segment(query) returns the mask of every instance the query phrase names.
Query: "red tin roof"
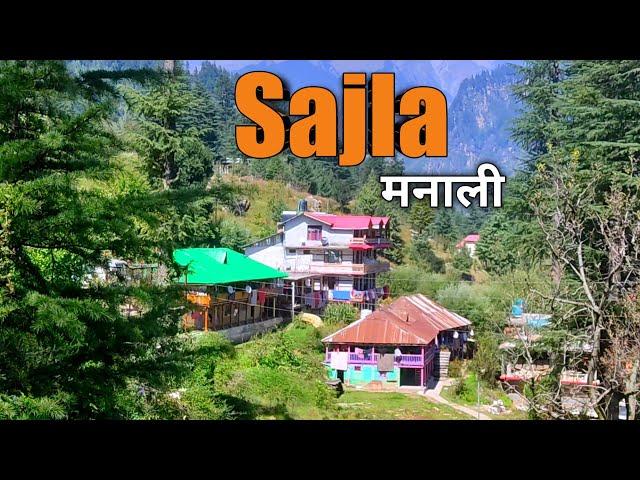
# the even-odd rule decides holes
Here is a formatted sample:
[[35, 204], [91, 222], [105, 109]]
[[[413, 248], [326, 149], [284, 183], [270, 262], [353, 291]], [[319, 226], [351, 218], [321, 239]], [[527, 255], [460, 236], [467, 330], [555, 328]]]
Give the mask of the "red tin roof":
[[465, 318], [448, 310], [422, 295], [418, 294], [400, 298], [389, 305], [380, 309], [325, 338], [321, 341], [328, 343], [377, 344], [400, 345], [426, 345], [435, 339], [439, 332], [446, 330], [468, 326], [471, 322]]
[[305, 212], [305, 216], [331, 226], [332, 229], [343, 230], [368, 229], [370, 224], [375, 226], [382, 223], [383, 228], [388, 223], [389, 217], [370, 216], [366, 215], [361, 216], [355, 215], [338, 215], [315, 212]]

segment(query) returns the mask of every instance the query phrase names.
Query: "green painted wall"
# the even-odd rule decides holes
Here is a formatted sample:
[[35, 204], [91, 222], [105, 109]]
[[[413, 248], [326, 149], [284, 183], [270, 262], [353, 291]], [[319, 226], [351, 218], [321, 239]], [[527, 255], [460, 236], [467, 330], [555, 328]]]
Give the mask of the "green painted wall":
[[[394, 371], [386, 373], [386, 381], [384, 378], [378, 371], [376, 365], [361, 365], [360, 370], [356, 370], [356, 365], [350, 365], [344, 374], [344, 380], [345, 382], [353, 385], [364, 384], [374, 381], [385, 381], [398, 385], [400, 377], [400, 368], [395, 366]], [[327, 367], [330, 379], [338, 379], [337, 370]]]

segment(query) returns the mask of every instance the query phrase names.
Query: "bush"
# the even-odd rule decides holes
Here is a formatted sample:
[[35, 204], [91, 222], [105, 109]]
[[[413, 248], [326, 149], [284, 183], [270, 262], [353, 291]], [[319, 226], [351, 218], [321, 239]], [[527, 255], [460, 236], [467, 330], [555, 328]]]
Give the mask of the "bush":
[[334, 325], [342, 323], [348, 324], [358, 319], [358, 315], [359, 313], [357, 308], [347, 303], [329, 303], [324, 311], [323, 318], [324, 323], [330, 325]]
[[435, 298], [436, 294], [455, 280], [451, 275], [428, 272], [422, 267], [405, 265], [397, 267], [390, 271], [382, 274], [378, 277], [378, 285], [388, 285], [392, 296], [398, 296], [417, 293], [421, 293], [431, 298]]
[[424, 271], [425, 269], [430, 272], [441, 273], [445, 272], [445, 265], [443, 260], [434, 253], [426, 233], [422, 233], [413, 238], [410, 250], [410, 258]]
[[489, 384], [496, 384], [496, 378], [500, 373], [501, 368], [500, 355], [496, 338], [490, 334], [482, 334], [476, 338], [477, 347], [470, 365], [471, 369], [479, 375], [481, 379]]
[[457, 378], [461, 377], [464, 369], [464, 365], [463, 361], [459, 360], [452, 360], [449, 364], [448, 371], [448, 375], [453, 378]]
[[455, 269], [463, 272], [467, 272], [470, 270], [473, 263], [473, 260], [466, 248], [464, 248], [458, 252], [454, 255], [452, 264]]

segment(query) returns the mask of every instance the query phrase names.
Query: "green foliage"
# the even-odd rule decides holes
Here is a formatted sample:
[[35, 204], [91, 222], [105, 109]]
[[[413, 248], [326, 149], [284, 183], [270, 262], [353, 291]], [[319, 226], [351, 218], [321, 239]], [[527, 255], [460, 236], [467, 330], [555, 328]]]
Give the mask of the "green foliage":
[[435, 212], [436, 210], [431, 207], [430, 204], [424, 201], [414, 201], [410, 208], [409, 215], [409, 224], [414, 231], [419, 234], [427, 232], [435, 217]]
[[497, 376], [500, 374], [501, 369], [500, 356], [500, 352], [498, 348], [498, 342], [495, 336], [489, 333], [481, 333], [476, 340], [477, 347], [474, 353], [474, 357], [471, 361], [470, 368], [480, 379], [488, 384], [495, 384]]
[[206, 93], [200, 90], [196, 93], [190, 85], [188, 75], [179, 68], [165, 73], [160, 82], [142, 90], [129, 87], [122, 87], [122, 91], [129, 107], [136, 118], [129, 132], [130, 142], [140, 153], [145, 160], [152, 178], [160, 180], [165, 189], [205, 184], [212, 172], [213, 158], [211, 151], [203, 142], [203, 137], [210, 131], [210, 126], [199, 121], [198, 110], [206, 110]]
[[480, 232], [480, 240], [476, 246], [476, 252], [484, 268], [491, 273], [504, 274], [509, 272], [517, 266], [517, 251], [512, 248], [512, 242], [508, 240], [509, 231], [508, 226], [508, 221], [506, 215], [502, 213], [497, 213], [491, 217]]
[[416, 293], [422, 293], [434, 299], [438, 291], [457, 280], [449, 275], [426, 272], [423, 268], [411, 265], [404, 265], [395, 268], [378, 276], [378, 285], [388, 285], [392, 296], [398, 296]]
[[230, 218], [228, 218], [220, 222], [219, 229], [219, 239], [218, 244], [220, 247], [224, 247], [232, 249], [241, 253], [244, 253], [244, 246], [250, 242], [251, 236], [246, 227], [242, 224]]
[[451, 208], [440, 208], [437, 209], [433, 220], [430, 226], [430, 233], [439, 244], [446, 248], [450, 248], [466, 234], [459, 226], [459, 222], [456, 220], [462, 215]]
[[411, 245], [409, 254], [412, 261], [419, 266], [428, 272], [440, 273], [444, 273], [445, 269], [445, 265], [442, 259], [435, 255], [431, 246], [428, 236], [427, 236], [426, 232], [414, 236]]
[[[90, 81], [70, 76], [62, 62], [0, 61], [0, 256], [0, 388], [5, 413], [16, 418], [124, 418], [128, 412], [120, 400], [130, 384], [146, 385], [153, 389], [165, 389], [172, 378], [179, 378], [187, 366], [174, 335], [178, 332], [180, 293], [174, 287], [111, 285], [85, 286], [83, 274], [105, 264], [105, 254], [134, 260], [161, 261], [170, 266], [167, 246], [155, 233], [164, 212], [163, 200], [134, 168], [130, 171], [119, 154], [121, 145], [108, 126], [117, 102], [108, 83], [97, 81], [101, 75], [95, 74]], [[119, 306], [131, 302], [140, 306], [139, 316], [123, 316]]]
[[461, 377], [464, 370], [463, 366], [463, 362], [462, 360], [454, 359], [456, 360], [451, 360], [448, 367], [448, 376], [452, 378], [457, 378]]
[[456, 270], [463, 272], [469, 272], [473, 264], [473, 259], [466, 248], [464, 248], [459, 251], [455, 253], [453, 258], [452, 265]]
[[351, 305], [346, 303], [329, 303], [325, 308], [322, 318], [324, 323], [329, 325], [346, 324], [351, 323], [358, 319], [358, 309]]

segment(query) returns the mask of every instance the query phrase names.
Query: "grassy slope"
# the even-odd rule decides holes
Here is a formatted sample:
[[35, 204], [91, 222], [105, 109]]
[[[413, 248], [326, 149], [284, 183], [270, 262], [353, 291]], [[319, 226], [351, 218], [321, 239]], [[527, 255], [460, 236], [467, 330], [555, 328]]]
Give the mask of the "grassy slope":
[[[239, 187], [243, 195], [247, 197], [251, 203], [250, 209], [240, 222], [247, 227], [253, 237], [257, 239], [275, 232], [275, 224], [272, 214], [273, 206], [282, 202], [290, 210], [296, 210], [298, 201], [307, 197], [309, 193], [295, 189], [278, 181], [264, 180], [251, 177], [240, 177], [232, 175], [227, 175], [225, 180]], [[322, 211], [337, 212], [338, 205], [336, 201], [325, 197], [315, 196], [313, 197], [322, 202]], [[231, 214], [223, 214], [224, 215], [231, 216]]]

